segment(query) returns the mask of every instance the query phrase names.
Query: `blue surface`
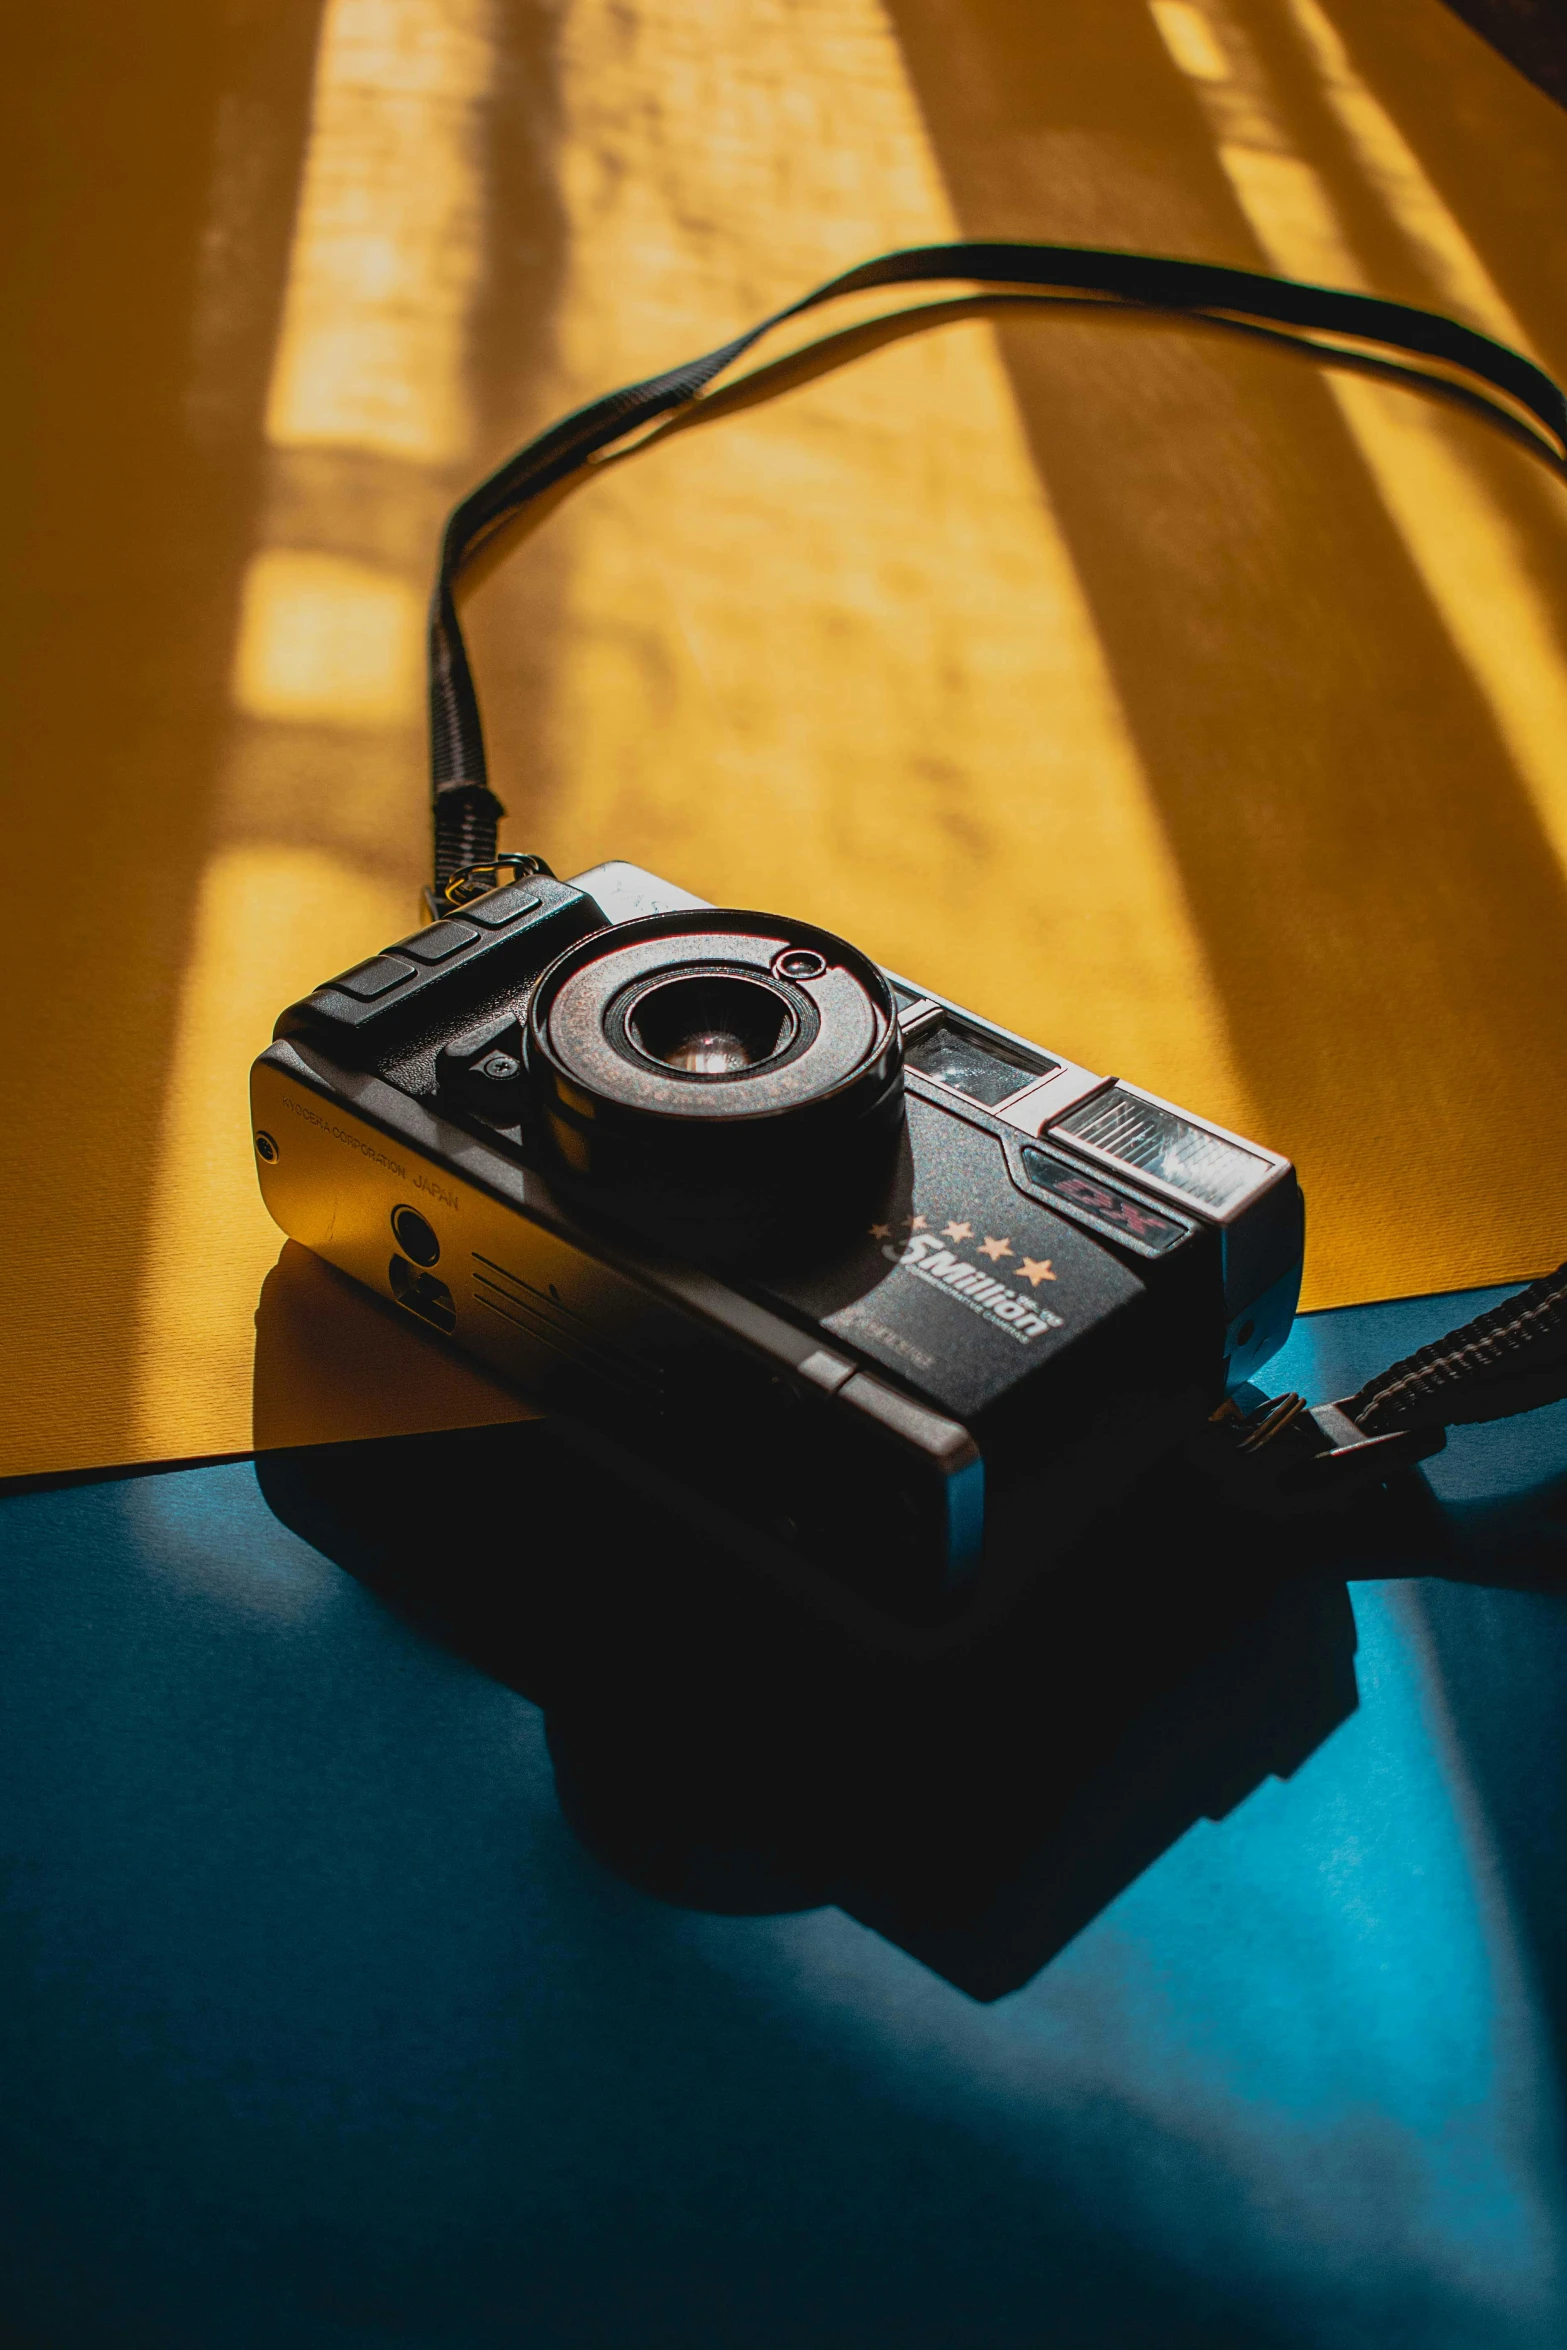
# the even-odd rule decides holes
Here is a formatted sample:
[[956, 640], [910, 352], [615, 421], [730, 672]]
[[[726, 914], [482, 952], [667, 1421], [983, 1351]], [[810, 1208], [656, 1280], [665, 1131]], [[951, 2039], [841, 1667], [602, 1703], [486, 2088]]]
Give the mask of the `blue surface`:
[[[1361, 1709], [1296, 1772], [1183, 1838], [1021, 1992], [982, 2007], [837, 1910], [730, 1919], [673, 1910], [628, 1889], [581, 1851], [559, 1819], [539, 1712], [523, 1697], [429, 1643], [269, 1514], [248, 1464], [9, 1499], [0, 1509], [0, 1900], [0, 2307], [17, 2343], [181, 2346], [538, 2345], [538, 2350], [1139, 2345], [1517, 2346], [1567, 2340], [1561, 2088], [1567, 1601], [1543, 1585], [1562, 1567], [1555, 1486], [1567, 1470], [1567, 1407], [1459, 1436], [1433, 1470], [1433, 1563], [1484, 1582], [1372, 1582], [1356, 1589]], [[1330, 1395], [1487, 1302], [1471, 1296], [1317, 1317], [1302, 1326], [1268, 1381]]]

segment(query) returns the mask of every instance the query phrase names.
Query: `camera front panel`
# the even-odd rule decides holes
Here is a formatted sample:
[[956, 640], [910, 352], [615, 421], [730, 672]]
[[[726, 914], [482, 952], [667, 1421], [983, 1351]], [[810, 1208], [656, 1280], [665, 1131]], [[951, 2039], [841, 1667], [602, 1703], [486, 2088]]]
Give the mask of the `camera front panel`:
[[935, 1621], [964, 1597], [980, 1568], [986, 1529], [985, 1465], [965, 1426], [879, 1381], [847, 1350], [693, 1267], [637, 1258], [578, 1229], [535, 1172], [503, 1158], [372, 1075], [335, 1066], [302, 1037], [277, 1042], [253, 1065], [251, 1103], [263, 1199], [280, 1228], [384, 1300], [516, 1385], [535, 1404], [592, 1422], [641, 1462], [664, 1490], [683, 1489], [794, 1579], [811, 1568], [892, 1618]]

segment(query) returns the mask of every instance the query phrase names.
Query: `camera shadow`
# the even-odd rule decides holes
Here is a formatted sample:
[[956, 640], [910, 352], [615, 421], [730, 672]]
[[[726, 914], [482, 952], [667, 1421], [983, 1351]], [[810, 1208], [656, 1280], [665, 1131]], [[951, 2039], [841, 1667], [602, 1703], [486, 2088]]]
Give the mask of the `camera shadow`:
[[667, 1903], [727, 1914], [776, 1914], [834, 1903], [980, 2001], [1018, 1989], [1199, 1818], [1221, 1818], [1267, 1777], [1292, 1773], [1355, 1708], [1354, 1624], [1344, 1583], [1331, 1574], [1292, 1575], [1271, 1530], [1235, 1518], [1167, 1475], [1144, 1483], [994, 1631], [917, 1659], [784, 1584], [759, 1556], [690, 1518], [603, 1443], [560, 1420], [274, 1451], [257, 1457], [258, 1483], [274, 1514], [419, 1630], [543, 1708], [561, 1808], [582, 1843], [622, 1879]]

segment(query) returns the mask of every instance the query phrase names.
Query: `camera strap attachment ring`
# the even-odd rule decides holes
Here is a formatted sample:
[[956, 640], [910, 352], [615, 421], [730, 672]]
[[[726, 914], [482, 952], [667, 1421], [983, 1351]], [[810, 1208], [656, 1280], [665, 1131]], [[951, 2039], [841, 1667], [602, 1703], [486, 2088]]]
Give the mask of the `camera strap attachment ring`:
[[498, 849], [458, 867], [439, 884], [423, 892], [424, 902], [430, 921], [438, 921], [458, 911], [501, 885], [501, 876], [506, 873], [512, 881], [539, 876], [555, 878], [543, 858], [531, 852], [512, 852]]
[[1245, 1388], [1225, 1402], [1200, 1431], [1190, 1450], [1190, 1458], [1240, 1505], [1277, 1516], [1328, 1507], [1377, 1485], [1443, 1448], [1448, 1427], [1516, 1415], [1567, 1398], [1567, 1265], [1562, 1266], [1367, 1381], [1356, 1394], [1310, 1408], [1295, 1394], [1272, 1399]]
[[1275, 1517], [1313, 1514], [1338, 1508], [1444, 1448], [1447, 1434], [1441, 1425], [1401, 1429], [1378, 1435], [1367, 1434], [1348, 1417], [1347, 1400], [1309, 1407], [1297, 1393], [1259, 1398], [1248, 1409], [1235, 1397], [1227, 1398], [1193, 1439], [1188, 1456], [1239, 1507]]

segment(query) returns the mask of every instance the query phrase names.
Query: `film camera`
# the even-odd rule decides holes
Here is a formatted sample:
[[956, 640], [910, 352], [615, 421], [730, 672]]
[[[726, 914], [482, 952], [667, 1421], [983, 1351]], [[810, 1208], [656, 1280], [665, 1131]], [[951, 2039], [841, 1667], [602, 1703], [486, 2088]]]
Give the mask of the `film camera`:
[[289, 1007], [252, 1074], [253, 1116], [265, 1203], [285, 1232], [589, 1430], [702, 1515], [897, 1618], [926, 1625], [1000, 1601], [1025, 1571], [1064, 1551], [1110, 1495], [1182, 1441], [1287, 1335], [1299, 1289], [1302, 1199], [1289, 1162], [1120, 1081], [1096, 1075], [931, 994], [813, 925], [711, 907], [645, 871], [612, 862], [565, 882], [533, 872], [484, 893]]
[[781, 916], [714, 909], [646, 871], [611, 862], [562, 883], [536, 858], [503, 858], [455, 588], [468, 565], [604, 465], [801, 380], [800, 353], [713, 388], [763, 334], [841, 295], [959, 280], [991, 290], [853, 328], [818, 347], [836, 365], [917, 324], [1067, 302], [1165, 312], [1379, 373], [1483, 410], [1561, 471], [1567, 426], [1563, 393], [1529, 361], [1452, 320], [1377, 298], [1198, 262], [1058, 246], [968, 243], [895, 252], [851, 270], [711, 353], [595, 400], [537, 436], [462, 500], [445, 527], [431, 612], [429, 658], [435, 861], [429, 925], [291, 1006], [253, 1072], [254, 1123], [265, 1201], [284, 1231], [567, 1416], [580, 1435], [725, 1536], [739, 1533], [782, 1566], [918, 1626], [989, 1610], [1206, 1421], [1239, 1479], [1282, 1494], [1327, 1465], [1340, 1488], [1432, 1450], [1465, 1382], [1469, 1414], [1526, 1408], [1555, 1380], [1511, 1378], [1518, 1347], [1564, 1322], [1555, 1289], [1498, 1332], [1484, 1320], [1341, 1406], [1227, 1398], [1283, 1343], [1299, 1292], [1304, 1210], [1288, 1161], [1118, 1079], [1097, 1075], [879, 968], [840, 938]]

